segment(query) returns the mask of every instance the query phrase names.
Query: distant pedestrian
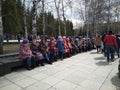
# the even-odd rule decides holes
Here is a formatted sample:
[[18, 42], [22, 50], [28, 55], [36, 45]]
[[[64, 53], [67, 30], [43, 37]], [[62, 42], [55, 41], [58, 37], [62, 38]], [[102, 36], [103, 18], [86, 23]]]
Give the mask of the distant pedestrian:
[[106, 46], [104, 41], [105, 37], [108, 33], [107, 30], [102, 36], [101, 38], [103, 43], [103, 50], [102, 53], [103, 51], [105, 58], [106, 56]]
[[114, 55], [115, 51], [115, 47], [118, 48], [118, 45], [116, 40], [116, 36], [114, 35], [113, 35], [112, 31], [109, 31], [109, 34], [105, 36], [104, 42], [105, 42], [107, 53], [107, 61], [110, 62], [110, 54], [111, 56], [111, 61], [114, 61], [114, 57], [115, 59]]
[[102, 42], [100, 35], [98, 35], [95, 40], [96, 47], [97, 51], [97, 53], [100, 52], [101, 44], [101, 40]]
[[21, 37], [21, 35], [19, 33], [17, 36], [18, 43], [20, 43]]
[[116, 39], [118, 44], [118, 48], [117, 51], [118, 59], [120, 56], [120, 32], [117, 36], [116, 34]]

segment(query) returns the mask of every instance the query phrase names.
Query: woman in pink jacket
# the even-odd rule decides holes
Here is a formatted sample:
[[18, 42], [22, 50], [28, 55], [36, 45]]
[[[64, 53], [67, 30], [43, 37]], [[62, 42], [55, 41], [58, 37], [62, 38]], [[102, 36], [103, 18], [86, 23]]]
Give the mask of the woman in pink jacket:
[[30, 49], [29, 43], [28, 39], [24, 39], [22, 43], [20, 45], [20, 52], [19, 50], [20, 55], [20, 59], [25, 61], [26, 68], [29, 70], [30, 70], [35, 67], [35, 56], [32, 55], [32, 51]]

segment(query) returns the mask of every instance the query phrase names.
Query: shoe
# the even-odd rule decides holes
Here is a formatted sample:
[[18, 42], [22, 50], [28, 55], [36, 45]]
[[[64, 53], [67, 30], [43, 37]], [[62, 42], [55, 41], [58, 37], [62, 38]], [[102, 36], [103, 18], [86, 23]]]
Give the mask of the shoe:
[[41, 66], [44, 66], [43, 62], [42, 64], [41, 62]]
[[49, 60], [48, 64], [52, 64]]
[[61, 61], [63, 61], [63, 58], [61, 58]]
[[37, 67], [39, 67], [39, 64], [36, 64]]
[[32, 70], [32, 68], [27, 68], [27, 70]]

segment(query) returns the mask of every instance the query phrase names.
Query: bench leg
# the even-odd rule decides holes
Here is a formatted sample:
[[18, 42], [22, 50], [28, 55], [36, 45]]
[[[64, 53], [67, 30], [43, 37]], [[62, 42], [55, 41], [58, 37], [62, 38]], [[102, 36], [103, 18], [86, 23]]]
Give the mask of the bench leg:
[[0, 66], [0, 76], [3, 76], [4, 75], [4, 71], [2, 63]]
[[8, 65], [4, 65], [4, 75], [10, 73], [11, 71], [11, 67]]

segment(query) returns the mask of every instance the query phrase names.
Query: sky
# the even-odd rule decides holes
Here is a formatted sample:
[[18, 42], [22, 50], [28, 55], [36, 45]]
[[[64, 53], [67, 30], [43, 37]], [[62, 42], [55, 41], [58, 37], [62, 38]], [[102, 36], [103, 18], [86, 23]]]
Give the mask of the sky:
[[[72, 2], [72, 9], [68, 8], [67, 8], [65, 13], [66, 19], [67, 19], [73, 22], [74, 29], [79, 27], [80, 26], [84, 25], [83, 24], [83, 21], [80, 19], [78, 14], [76, 10], [76, 8], [81, 8], [82, 5], [81, 2], [79, 3], [80, 0], [72, 0], [73, 4]], [[57, 18], [56, 11], [54, 7], [54, 3], [52, 2], [55, 0], [45, 0], [46, 6], [45, 4], [45, 9], [52, 12], [55, 17], [56, 18]], [[26, 0], [26, 6], [28, 7], [32, 7], [32, 2], [29, 2], [33, 0]], [[40, 2], [37, 7], [38, 7], [38, 10], [41, 6]], [[49, 3], [49, 4], [48, 5], [48, 3]], [[81, 6], [80, 7], [80, 5], [81, 5]]]

